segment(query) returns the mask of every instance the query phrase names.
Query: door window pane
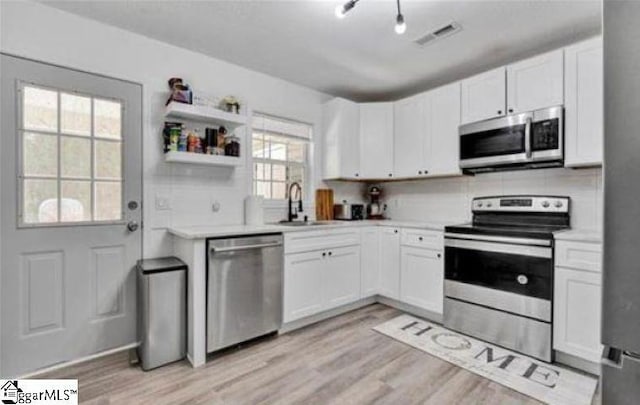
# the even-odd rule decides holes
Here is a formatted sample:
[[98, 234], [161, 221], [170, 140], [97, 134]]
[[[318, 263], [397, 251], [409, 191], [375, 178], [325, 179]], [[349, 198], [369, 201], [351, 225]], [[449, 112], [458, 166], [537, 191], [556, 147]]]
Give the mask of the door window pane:
[[99, 141], [95, 140], [95, 177], [103, 179], [121, 179], [121, 168], [122, 164], [121, 159], [121, 142]]
[[87, 178], [91, 178], [91, 141], [88, 139], [61, 136], [61, 165], [62, 177]]
[[70, 222], [91, 221], [92, 217], [91, 212], [91, 181], [62, 181], [61, 186], [61, 222]]
[[23, 184], [24, 191], [23, 208], [23, 221], [28, 224], [39, 223], [50, 223], [58, 221], [58, 205], [57, 184], [57, 180], [44, 180], [26, 179]]
[[88, 97], [84, 97], [65, 93], [61, 93], [61, 132], [70, 134], [90, 136], [91, 131], [91, 99]]
[[23, 87], [23, 123], [24, 129], [48, 131], [57, 132], [58, 128], [58, 92], [29, 86]]
[[117, 139], [121, 139], [121, 104], [118, 102], [100, 99], [94, 99], [94, 132], [95, 136]]
[[23, 138], [23, 172], [25, 176], [52, 177], [57, 177], [57, 162], [58, 156], [57, 151], [57, 147], [58, 138], [54, 135], [49, 135], [29, 133], [24, 133]]
[[122, 201], [123, 197], [123, 176], [122, 103], [117, 101], [27, 85], [22, 85], [18, 101], [21, 105], [24, 128], [18, 130], [21, 165], [18, 181], [21, 186], [20, 204], [22, 213], [19, 224], [42, 225], [100, 221], [119, 221], [123, 219]]
[[120, 220], [122, 217], [121, 208], [122, 204], [121, 193], [121, 182], [95, 182], [95, 208], [96, 212], [95, 219], [100, 221], [115, 220]]

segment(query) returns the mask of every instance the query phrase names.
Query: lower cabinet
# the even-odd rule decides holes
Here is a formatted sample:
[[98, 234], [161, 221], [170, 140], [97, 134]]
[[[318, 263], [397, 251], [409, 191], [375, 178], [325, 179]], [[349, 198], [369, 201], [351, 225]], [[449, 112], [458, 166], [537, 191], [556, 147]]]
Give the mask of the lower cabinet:
[[363, 229], [361, 235], [361, 298], [371, 297], [377, 294], [380, 283], [380, 233], [378, 227], [369, 227]]
[[285, 255], [284, 286], [284, 322], [289, 322], [299, 319], [355, 301], [360, 298], [360, 245], [346, 247], [332, 248], [308, 252]]
[[554, 349], [595, 363], [600, 363], [602, 348], [600, 342], [601, 318], [602, 270], [602, 245], [598, 243], [575, 242], [560, 240], [556, 242], [554, 289]]
[[554, 349], [594, 362], [599, 362], [601, 357], [602, 349], [600, 342], [601, 301], [601, 275], [593, 272], [563, 268], [555, 268], [554, 318]]
[[427, 310], [440, 314], [443, 312], [443, 291], [444, 261], [442, 257], [442, 251], [412, 247], [402, 246], [401, 251], [400, 282], [400, 301]]
[[394, 299], [399, 299], [400, 287], [400, 232], [398, 228], [384, 227], [380, 231], [380, 247], [379, 254], [380, 276], [378, 293], [383, 296]]

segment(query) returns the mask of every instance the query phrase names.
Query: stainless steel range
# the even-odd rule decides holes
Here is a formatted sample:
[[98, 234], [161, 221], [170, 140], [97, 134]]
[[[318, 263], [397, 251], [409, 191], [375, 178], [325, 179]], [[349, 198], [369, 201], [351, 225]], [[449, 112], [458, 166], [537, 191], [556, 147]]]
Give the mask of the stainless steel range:
[[554, 248], [553, 231], [569, 228], [569, 197], [520, 195], [476, 198], [472, 201], [473, 223], [445, 228], [445, 277], [444, 326], [549, 362], [553, 360], [552, 341], [552, 312]]

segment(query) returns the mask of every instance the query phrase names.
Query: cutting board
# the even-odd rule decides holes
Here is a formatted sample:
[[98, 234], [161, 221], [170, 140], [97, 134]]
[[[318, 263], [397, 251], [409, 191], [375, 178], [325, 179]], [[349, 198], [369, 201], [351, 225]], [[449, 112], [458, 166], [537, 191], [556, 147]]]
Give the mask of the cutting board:
[[334, 201], [333, 190], [329, 189], [316, 189], [316, 199], [315, 203], [316, 209], [316, 220], [320, 221], [325, 220], [333, 220], [333, 207]]

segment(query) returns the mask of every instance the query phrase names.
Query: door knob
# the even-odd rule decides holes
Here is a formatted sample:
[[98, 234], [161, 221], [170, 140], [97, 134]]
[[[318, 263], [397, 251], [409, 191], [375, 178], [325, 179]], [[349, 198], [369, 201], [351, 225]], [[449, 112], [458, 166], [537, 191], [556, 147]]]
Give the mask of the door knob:
[[139, 228], [139, 224], [135, 221], [131, 221], [127, 223], [127, 229], [131, 232], [135, 232]]

